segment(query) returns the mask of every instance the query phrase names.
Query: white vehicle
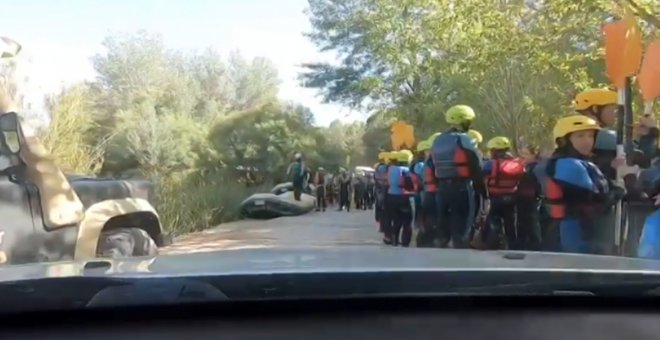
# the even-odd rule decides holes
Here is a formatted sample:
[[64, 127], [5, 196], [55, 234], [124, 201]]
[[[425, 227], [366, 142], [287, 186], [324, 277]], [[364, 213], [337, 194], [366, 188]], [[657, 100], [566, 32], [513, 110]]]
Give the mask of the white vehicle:
[[357, 175], [364, 176], [368, 174], [373, 174], [375, 171], [376, 170], [371, 167], [365, 166], [356, 166], [354, 172]]

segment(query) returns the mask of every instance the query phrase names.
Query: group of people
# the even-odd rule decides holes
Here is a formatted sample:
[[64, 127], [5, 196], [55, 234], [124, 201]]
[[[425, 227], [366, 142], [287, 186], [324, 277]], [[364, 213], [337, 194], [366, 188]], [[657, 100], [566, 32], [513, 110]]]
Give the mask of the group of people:
[[[416, 244], [421, 247], [539, 250], [602, 254], [616, 254], [615, 240], [616, 206], [623, 199], [651, 202], [660, 192], [660, 162], [655, 163], [658, 134], [656, 120], [645, 115], [634, 128], [635, 150], [628, 150], [627, 161], [616, 154], [616, 132], [611, 129], [617, 119], [617, 93], [607, 89], [591, 89], [578, 94], [575, 99], [575, 113], [557, 120], [552, 130], [552, 136], [555, 146], [550, 155], [542, 158], [538, 146], [527, 145], [514, 150], [513, 142], [505, 136], [492, 137], [485, 145], [485, 154], [479, 150], [483, 140], [481, 133], [470, 128], [476, 118], [474, 110], [465, 104], [452, 107], [444, 114], [450, 129], [417, 143], [416, 152], [401, 150], [379, 153], [375, 176], [376, 203], [375, 216], [387, 245], [410, 246], [414, 227], [417, 231]], [[617, 172], [630, 171], [625, 188], [616, 184]], [[631, 172], [633, 164], [645, 169], [646, 176]]]
[[367, 210], [373, 208], [374, 200], [373, 194], [374, 190], [374, 181], [372, 175], [365, 173], [348, 173], [345, 168], [340, 168], [339, 172], [336, 176], [329, 173], [322, 167], [319, 167], [315, 175], [313, 183], [316, 189], [316, 198], [317, 204], [316, 211], [325, 211], [327, 207], [333, 207], [337, 201], [337, 211], [345, 210], [350, 211], [352, 201], [356, 210]]
[[337, 174], [332, 174], [322, 167], [319, 167], [312, 177], [310, 169], [304, 164], [302, 153], [296, 153], [294, 157], [294, 161], [288, 168], [287, 172], [291, 179], [294, 190], [294, 199], [299, 201], [302, 193], [309, 187], [308, 184], [313, 184], [316, 198], [316, 211], [326, 211], [327, 207], [332, 207], [336, 204], [337, 210], [342, 211], [343, 210], [350, 211], [351, 207], [351, 202], [354, 202], [355, 209], [362, 210], [372, 209], [375, 201], [374, 194], [374, 188], [375, 184], [373, 174], [358, 172], [349, 173], [346, 169], [340, 168]]

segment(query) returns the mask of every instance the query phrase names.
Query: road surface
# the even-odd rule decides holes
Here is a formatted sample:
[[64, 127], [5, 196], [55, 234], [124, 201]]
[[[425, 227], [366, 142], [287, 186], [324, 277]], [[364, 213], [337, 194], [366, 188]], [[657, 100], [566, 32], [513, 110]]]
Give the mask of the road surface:
[[329, 210], [325, 212], [313, 212], [302, 216], [292, 217], [285, 217], [268, 220], [244, 220], [223, 224], [217, 227], [200, 232], [185, 235], [177, 238], [172, 245], [159, 250], [160, 254], [175, 254], [244, 248], [281, 247], [307, 245], [319, 246], [356, 245], [382, 246], [382, 236], [377, 230], [373, 217], [373, 210], [362, 211], [340, 212], [333, 210]]

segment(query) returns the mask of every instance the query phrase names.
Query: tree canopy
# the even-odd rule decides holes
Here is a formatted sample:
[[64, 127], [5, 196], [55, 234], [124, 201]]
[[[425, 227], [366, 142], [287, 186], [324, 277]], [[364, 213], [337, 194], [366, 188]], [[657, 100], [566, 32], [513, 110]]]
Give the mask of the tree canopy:
[[[339, 57], [339, 63], [309, 63], [300, 78], [304, 86], [321, 90], [324, 100], [369, 110], [373, 115], [367, 130], [379, 130], [384, 117], [396, 117], [412, 123], [423, 137], [443, 128], [442, 113], [450, 106], [460, 103], [470, 104], [478, 113], [476, 127], [489, 135], [505, 135], [517, 140], [525, 139], [539, 142], [550, 121], [559, 115], [569, 112], [572, 97], [576, 90], [607, 84], [601, 48], [601, 25], [616, 16], [615, 2], [608, 0], [512, 0], [492, 1], [470, 0], [309, 0], [308, 14], [313, 28], [308, 35], [320, 50], [335, 52]], [[659, 30], [657, 8], [652, 7], [654, 0], [620, 0], [630, 5], [641, 19], [641, 25], [648, 37]], [[367, 132], [365, 144], [373, 145], [372, 137], [383, 138], [377, 132]]]

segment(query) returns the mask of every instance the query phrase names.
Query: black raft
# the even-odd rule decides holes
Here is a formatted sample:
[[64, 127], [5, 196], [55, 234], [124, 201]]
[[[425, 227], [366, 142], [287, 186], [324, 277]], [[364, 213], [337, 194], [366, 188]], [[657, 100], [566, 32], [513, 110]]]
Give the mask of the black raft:
[[316, 204], [316, 200], [311, 191], [306, 190], [302, 193], [300, 202], [293, 199], [292, 183], [282, 183], [275, 186], [270, 193], [258, 193], [251, 196], [242, 202], [241, 207], [241, 214], [245, 217], [259, 219], [268, 219], [286, 216], [296, 216], [305, 214], [313, 210]]

